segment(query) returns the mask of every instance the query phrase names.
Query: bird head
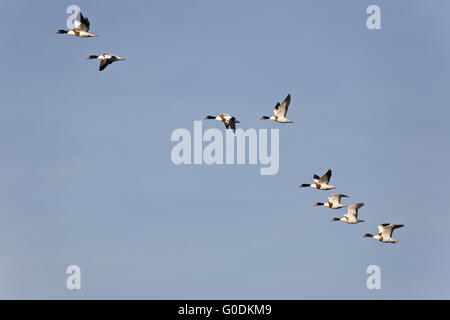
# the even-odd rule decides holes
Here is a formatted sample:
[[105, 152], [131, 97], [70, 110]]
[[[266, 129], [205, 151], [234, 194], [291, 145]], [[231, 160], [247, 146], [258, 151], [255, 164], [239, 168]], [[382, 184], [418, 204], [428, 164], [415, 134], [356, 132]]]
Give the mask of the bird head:
[[325, 203], [317, 202], [317, 203], [313, 205], [315, 206], [323, 206], [324, 204]]

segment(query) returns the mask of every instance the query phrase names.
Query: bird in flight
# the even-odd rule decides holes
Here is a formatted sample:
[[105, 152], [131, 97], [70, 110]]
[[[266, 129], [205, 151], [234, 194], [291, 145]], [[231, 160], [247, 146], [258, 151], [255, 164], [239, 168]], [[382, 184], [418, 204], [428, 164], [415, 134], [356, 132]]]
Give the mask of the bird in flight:
[[339, 209], [348, 206], [341, 203], [341, 198], [344, 197], [349, 197], [343, 194], [333, 194], [329, 197], [328, 198], [328, 202], [324, 203], [318, 202], [313, 206], [323, 206], [328, 207], [332, 209]]
[[280, 123], [293, 123], [293, 121], [288, 120], [286, 117], [291, 98], [292, 97], [289, 93], [281, 105], [278, 101], [277, 103], [273, 112], [274, 112], [274, 116], [263, 116], [259, 119], [261, 120], [273, 120]]
[[97, 37], [97, 35], [89, 32], [90, 24], [89, 19], [84, 17], [80, 11], [74, 21], [74, 26], [75, 28], [71, 30], [63, 30], [61, 29], [56, 32], [58, 34], [66, 34], [84, 38], [85, 37]]
[[331, 169], [330, 169], [321, 177], [320, 177], [315, 174], [313, 175], [314, 183], [312, 184], [301, 184], [298, 188], [309, 187], [321, 190], [329, 190], [337, 188], [334, 186], [329, 185], [329, 183], [332, 173]]
[[100, 55], [90, 55], [87, 59], [87, 60], [96, 59], [100, 60], [99, 71], [103, 71], [108, 65], [114, 63], [112, 62], [124, 60], [126, 59], [118, 56], [109, 54], [102, 54]]
[[363, 205], [364, 207], [364, 203], [357, 203], [352, 205], [348, 208], [348, 209], [347, 213], [341, 218], [334, 218], [330, 221], [341, 221], [350, 224], [354, 224], [362, 222], [364, 222], [364, 220], [362, 220], [358, 219], [358, 211]]
[[228, 114], [225, 114], [223, 113], [217, 116], [211, 116], [209, 115], [204, 118], [204, 119], [208, 119], [215, 120], [223, 122], [226, 128], [227, 129], [231, 129], [235, 134], [236, 127], [236, 123], [241, 123], [236, 118]]
[[394, 230], [402, 227], [405, 225], [401, 224], [396, 225], [392, 224], [384, 223], [385, 224], [380, 224], [378, 227], [379, 233], [376, 235], [374, 235], [367, 233], [362, 236], [365, 237], [372, 238], [384, 243], [396, 243], [399, 241], [392, 238], [392, 234]]

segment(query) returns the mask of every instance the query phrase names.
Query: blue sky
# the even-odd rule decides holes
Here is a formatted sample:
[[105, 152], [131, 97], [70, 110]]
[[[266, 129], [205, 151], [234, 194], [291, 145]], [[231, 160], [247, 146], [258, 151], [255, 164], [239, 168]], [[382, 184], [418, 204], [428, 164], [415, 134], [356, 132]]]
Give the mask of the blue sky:
[[[449, 177], [449, 51], [450, 3], [446, 1], [201, 1], [58, 1], [4, 1], [0, 2], [2, 39], [0, 74], [0, 298], [7, 299], [229, 299], [348, 299], [450, 299], [450, 279], [448, 182]], [[175, 166], [170, 160], [172, 130], [179, 128], [193, 129], [193, 121], [222, 111], [237, 116], [241, 128], [280, 128], [280, 172], [275, 176], [260, 176], [258, 166]], [[322, 173], [333, 168], [332, 184], [349, 197], [345, 203], [366, 202], [359, 215], [367, 222], [354, 226], [329, 221], [345, 212], [313, 207], [314, 202], [324, 201], [331, 192], [297, 189], [297, 185], [311, 180], [313, 173]], [[54, 34], [65, 26], [67, 5], [78, 4], [99, 38], [83, 39]], [[288, 115], [295, 123], [288, 126], [258, 119], [289, 93], [293, 96]], [[386, 222], [406, 224], [393, 234], [400, 242], [394, 246], [361, 237], [366, 232], [376, 233], [377, 224]], [[98, 61], [85, 61], [86, 56], [107, 52], [127, 58], [98, 73]], [[82, 289], [69, 291], [65, 287], [67, 265], [78, 264], [82, 271]], [[370, 31], [366, 28], [366, 9], [371, 3], [381, 6], [382, 30]], [[366, 289], [366, 268], [373, 263], [381, 267], [381, 290]], [[203, 127], [224, 129], [222, 124], [205, 120]]]

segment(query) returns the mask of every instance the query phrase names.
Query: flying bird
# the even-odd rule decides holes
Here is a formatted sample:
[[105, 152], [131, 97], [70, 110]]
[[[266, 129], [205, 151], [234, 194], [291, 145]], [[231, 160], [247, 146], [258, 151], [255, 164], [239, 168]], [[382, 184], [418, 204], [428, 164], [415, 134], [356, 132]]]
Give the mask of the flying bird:
[[358, 211], [363, 205], [364, 207], [364, 203], [357, 203], [352, 205], [348, 208], [348, 209], [347, 213], [341, 218], [334, 218], [330, 221], [341, 221], [350, 224], [354, 224], [362, 222], [364, 222], [364, 220], [362, 220], [358, 219]]
[[318, 202], [313, 206], [323, 206], [328, 207], [332, 209], [339, 209], [348, 206], [341, 203], [341, 198], [344, 197], [349, 197], [343, 194], [333, 194], [329, 197], [328, 198], [328, 202], [324, 203]]
[[309, 187], [321, 190], [329, 190], [337, 188], [334, 186], [328, 185], [329, 182], [332, 174], [332, 172], [330, 168], [322, 177], [320, 177], [315, 174], [313, 175], [314, 183], [312, 184], [301, 184], [298, 188]]
[[405, 225], [401, 224], [395, 225], [386, 223], [385, 224], [381, 224], [378, 226], [379, 234], [375, 235], [374, 235], [367, 233], [362, 236], [372, 238], [384, 243], [396, 243], [399, 241], [392, 238], [392, 234], [394, 230], [402, 227]]
[[74, 21], [74, 29], [67, 31], [69, 30], [63, 30], [61, 29], [56, 32], [58, 34], [64, 34], [73, 35], [79, 37], [97, 37], [97, 35], [93, 33], [88, 32], [90, 27], [90, 24], [89, 19], [84, 17], [80, 11]]
[[108, 65], [114, 63], [112, 62], [124, 60], [126, 59], [113, 55], [109, 54], [102, 54], [98, 56], [96, 55], [90, 55], [87, 59], [87, 60], [96, 59], [100, 60], [99, 71], [103, 71]]
[[278, 101], [277, 103], [273, 112], [274, 112], [274, 116], [263, 116], [259, 119], [261, 120], [273, 120], [280, 123], [293, 123], [293, 121], [288, 120], [286, 117], [291, 98], [292, 97], [289, 93], [281, 105]]
[[236, 118], [228, 114], [225, 114], [223, 113], [219, 115], [215, 117], [216, 116], [211, 116], [209, 115], [204, 118], [205, 119], [210, 119], [219, 121], [223, 122], [226, 128], [226, 129], [230, 129], [230, 127], [234, 134], [235, 133], [236, 127], [236, 123], [241, 123]]

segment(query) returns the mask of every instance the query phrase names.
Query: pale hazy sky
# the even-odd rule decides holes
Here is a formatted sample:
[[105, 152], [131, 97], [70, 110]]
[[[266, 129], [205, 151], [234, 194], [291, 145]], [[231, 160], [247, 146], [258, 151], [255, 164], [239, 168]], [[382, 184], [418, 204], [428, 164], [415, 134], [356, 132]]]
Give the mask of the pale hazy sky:
[[[0, 1], [2, 39], [0, 57], [0, 298], [121, 299], [189, 299], [244, 298], [295, 299], [324, 298], [383, 299], [450, 298], [450, 219], [448, 189], [450, 153], [449, 144], [449, 51], [450, 3], [444, 0], [428, 1], [232, 1], [11, 1]], [[193, 121], [222, 111], [237, 116], [241, 128], [280, 128], [280, 171], [274, 176], [259, 176], [259, 166], [176, 166], [170, 161], [171, 133], [179, 127], [193, 131]], [[333, 169], [332, 184], [349, 197], [345, 203], [366, 202], [359, 215], [367, 222], [353, 226], [329, 221], [345, 212], [313, 207], [314, 202], [324, 201], [331, 192], [296, 188], [329, 168]], [[79, 5], [99, 38], [81, 39], [54, 33], [64, 27], [69, 4]], [[258, 119], [289, 93], [293, 96], [288, 115], [295, 123], [288, 126]], [[379, 222], [406, 224], [394, 233], [397, 246], [361, 238], [365, 232], [376, 233]], [[65, 289], [66, 268], [73, 263], [82, 269], [82, 290], [72, 291]], [[85, 57], [106, 52], [128, 58], [98, 73], [98, 61], [85, 61]], [[371, 3], [381, 6], [382, 30], [369, 31], [366, 27], [366, 9]], [[381, 291], [366, 289], [366, 268], [373, 263], [381, 267]], [[203, 121], [203, 127], [225, 129], [219, 122]]]

